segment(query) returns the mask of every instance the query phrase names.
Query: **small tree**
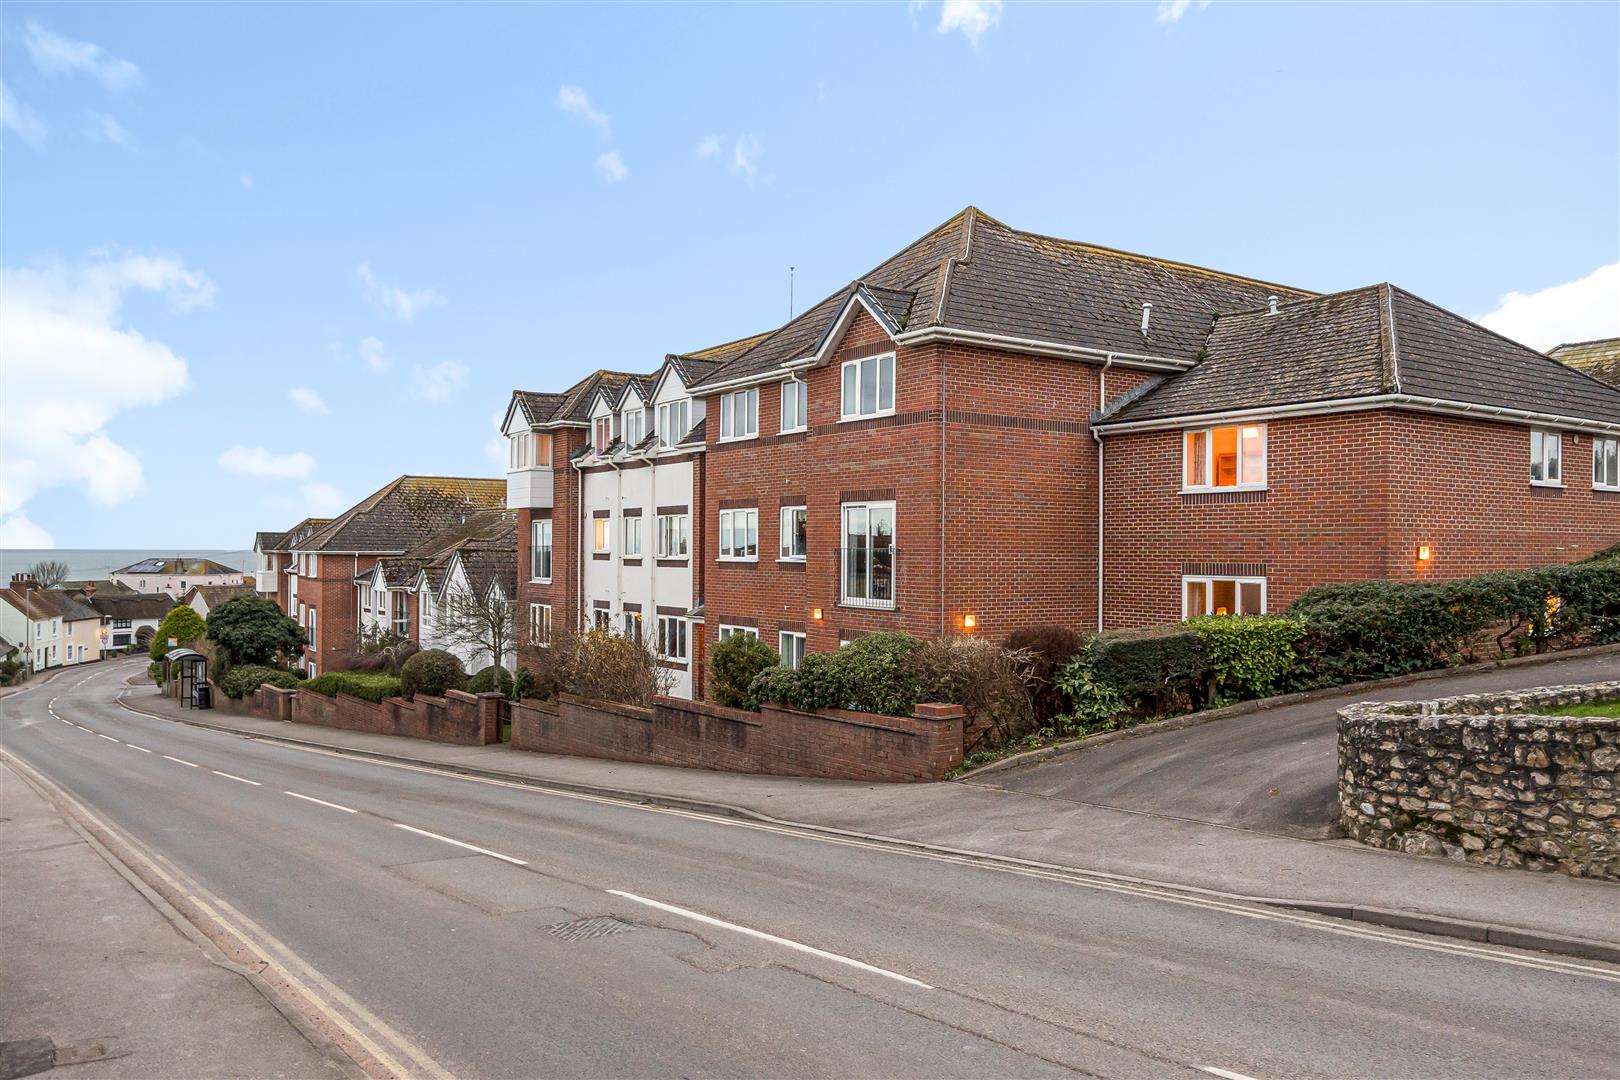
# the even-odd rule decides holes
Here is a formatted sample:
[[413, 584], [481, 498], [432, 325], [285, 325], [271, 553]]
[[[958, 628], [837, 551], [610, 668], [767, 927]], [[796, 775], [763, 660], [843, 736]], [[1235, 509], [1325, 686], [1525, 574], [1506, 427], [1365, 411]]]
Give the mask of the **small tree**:
[[152, 660], [160, 660], [172, 648], [167, 644], [170, 638], [174, 638], [177, 647], [183, 647], [204, 637], [207, 631], [207, 625], [202, 617], [187, 605], [176, 605], [166, 614], [152, 640], [149, 654]]
[[514, 652], [516, 640], [514, 607], [494, 586], [482, 593], [463, 587], [458, 587], [450, 592], [440, 610], [436, 629], [439, 642], [450, 651], [472, 652], [476, 656], [488, 655], [492, 666], [500, 667], [505, 659]]
[[284, 614], [273, 601], [253, 595], [244, 595], [230, 599], [211, 611], [206, 621], [206, 637], [217, 646], [219, 656], [229, 666], [246, 664], [273, 665], [279, 653], [291, 656], [308, 641], [305, 632], [294, 619]]
[[751, 685], [760, 673], [779, 664], [781, 659], [776, 651], [753, 635], [733, 634], [712, 649], [709, 658], [711, 676], [709, 692], [718, 705], [757, 711], [761, 702], [751, 691]]
[[70, 569], [66, 563], [58, 560], [41, 560], [33, 564], [26, 569], [25, 573], [36, 581], [42, 586], [48, 588], [59, 585], [67, 579]]

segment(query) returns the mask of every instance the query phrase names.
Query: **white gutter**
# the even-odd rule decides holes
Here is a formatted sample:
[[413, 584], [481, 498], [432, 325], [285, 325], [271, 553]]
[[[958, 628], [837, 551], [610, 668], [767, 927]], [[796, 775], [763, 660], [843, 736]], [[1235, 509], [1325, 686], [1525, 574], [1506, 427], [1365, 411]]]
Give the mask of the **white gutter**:
[[1191, 414], [1121, 423], [1102, 422], [1094, 429], [1103, 435], [1182, 428], [1189, 425], [1228, 421], [1258, 420], [1356, 412], [1385, 408], [1392, 408], [1444, 415], [1606, 434], [1620, 434], [1620, 423], [1404, 394], [1384, 394], [1250, 409]]
[[1181, 371], [1195, 366], [1196, 361], [1104, 350], [1095, 348], [945, 327], [929, 327], [902, 333], [894, 338], [896, 344], [913, 345], [938, 341], [955, 344], [973, 344], [1010, 351], [1058, 357], [1105, 361], [1110, 357], [1121, 366], [1160, 371]]
[[[1091, 433], [1097, 448], [1098, 462], [1096, 587], [1097, 593], [1097, 633], [1104, 632], [1104, 487], [1105, 475], [1104, 460], [1105, 448], [1098, 431], [1092, 426]], [[1098, 411], [1106, 406], [1106, 373], [1115, 360], [1111, 353], [1106, 359], [1099, 374]]]

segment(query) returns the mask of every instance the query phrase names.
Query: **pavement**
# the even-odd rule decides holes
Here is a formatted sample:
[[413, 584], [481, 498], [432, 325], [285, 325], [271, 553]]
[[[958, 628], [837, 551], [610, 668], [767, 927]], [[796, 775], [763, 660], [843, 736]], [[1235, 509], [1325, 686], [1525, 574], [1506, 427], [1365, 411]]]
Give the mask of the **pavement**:
[[[1365, 691], [1121, 742], [1029, 769], [1028, 791], [1021, 769], [939, 784], [874, 784], [731, 774], [514, 751], [507, 746], [463, 747], [267, 720], [232, 713], [183, 710], [137, 683], [124, 699], [134, 708], [249, 735], [282, 739], [562, 787], [759, 816], [767, 819], [1233, 894], [1360, 909], [1374, 917], [1386, 910], [1473, 926], [1503, 927], [1546, 938], [1544, 948], [1563, 949], [1555, 938], [1604, 943], [1606, 956], [1620, 948], [1620, 888], [1613, 883], [1451, 862], [1368, 848], [1350, 841], [1240, 824], [1248, 807], [1263, 803], [1270, 788], [1292, 782], [1300, 792], [1332, 781], [1333, 759], [1321, 760], [1320, 740], [1342, 703], [1371, 696]], [[1425, 697], [1477, 687], [1529, 686], [1599, 677], [1620, 661], [1610, 654], [1420, 682], [1378, 693]], [[1174, 765], [1181, 775], [1135, 786], [1134, 801], [1081, 798], [1067, 778], [1070, 769], [1092, 777], [1091, 755], [1103, 753]], [[1248, 747], [1248, 761], [1231, 758], [1203, 771], [1181, 745], [1193, 738]], [[1268, 736], [1297, 753], [1275, 752], [1291, 782], [1265, 770]], [[1236, 814], [1213, 795], [1217, 790], [1242, 810]], [[1176, 783], [1196, 790], [1183, 804]], [[1289, 724], [1308, 728], [1311, 736], [1290, 735]], [[1303, 814], [1269, 812], [1270, 821]]]
[[[193, 883], [194, 894], [259, 941], [325, 1008], [399, 1063], [394, 1074], [508, 1077], [646, 1075], [1308, 1077], [1620, 1076], [1613, 1026], [1620, 1009], [1620, 966], [1412, 934], [1078, 871], [994, 863], [850, 836], [454, 773], [444, 766], [375, 759], [156, 719], [118, 706], [119, 669], [0, 701], [0, 749], [48, 776], [140, 850]], [[1002, 833], [1035, 824], [1034, 843], [1056, 842], [1040, 800], [956, 784], [875, 788], [682, 773], [705, 793], [866, 819], [881, 799], [894, 800], [899, 827], [921, 831], [928, 806], [949, 817], [951, 801], [1030, 808], [1002, 821]], [[493, 748], [438, 747], [389, 739], [393, 747], [484, 760], [601, 766]], [[1544, 891], [1575, 883], [1517, 874]], [[155, 693], [132, 686], [130, 704], [153, 705]], [[1324, 845], [1266, 836], [1301, 852]]]
[[127, 880], [53, 806], [8, 767], [0, 766], [0, 937], [5, 941], [0, 991], [0, 1077], [16, 1077], [71, 1065], [74, 1078], [267, 1077], [343, 1077], [333, 1060], [310, 1044], [246, 979], [223, 966], [182, 933]]

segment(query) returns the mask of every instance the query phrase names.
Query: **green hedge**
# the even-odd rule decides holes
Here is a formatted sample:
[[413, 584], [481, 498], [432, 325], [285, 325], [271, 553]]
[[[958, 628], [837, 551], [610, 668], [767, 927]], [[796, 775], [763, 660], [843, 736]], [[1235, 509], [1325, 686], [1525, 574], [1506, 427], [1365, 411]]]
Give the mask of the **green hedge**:
[[709, 689], [713, 699], [718, 705], [758, 711], [761, 700], [751, 692], [752, 683], [764, 671], [780, 665], [780, 655], [766, 643], [749, 634], [734, 634], [716, 645], [708, 655], [711, 677]]
[[243, 665], [229, 670], [217, 683], [221, 692], [228, 698], [239, 699], [252, 695], [260, 686], [267, 683], [288, 690], [299, 685], [300, 679], [295, 673], [260, 665]]
[[1214, 702], [1221, 702], [1270, 696], [1282, 688], [1298, 662], [1297, 644], [1306, 634], [1305, 624], [1285, 616], [1201, 616], [1188, 620], [1185, 625], [1197, 635], [1202, 645]]
[[401, 695], [401, 681], [399, 677], [383, 673], [338, 671], [330, 672], [297, 684], [302, 688], [331, 697], [340, 692], [378, 704], [387, 697]]
[[922, 687], [910, 659], [923, 646], [921, 640], [903, 632], [865, 634], [832, 654], [806, 654], [798, 670], [769, 668], [757, 675], [748, 691], [757, 701], [774, 702], [803, 709], [841, 708], [893, 716], [910, 716], [922, 695]]
[[401, 665], [399, 679], [402, 684], [404, 697], [411, 700], [418, 694], [442, 697], [447, 689], [464, 689], [467, 677], [459, 659], [449, 652], [442, 650], [425, 650], [414, 654]]
[[512, 672], [504, 667], [489, 665], [477, 672], [466, 681], [465, 688], [468, 693], [477, 693], [498, 692], [510, 698], [513, 692], [515, 681]]
[[1202, 640], [1193, 630], [1181, 624], [1126, 631], [1111, 631], [1095, 636], [1087, 645], [1093, 676], [1101, 684], [1112, 689], [1132, 712], [1156, 716], [1195, 708], [1202, 702], [1208, 677], [1207, 658]]

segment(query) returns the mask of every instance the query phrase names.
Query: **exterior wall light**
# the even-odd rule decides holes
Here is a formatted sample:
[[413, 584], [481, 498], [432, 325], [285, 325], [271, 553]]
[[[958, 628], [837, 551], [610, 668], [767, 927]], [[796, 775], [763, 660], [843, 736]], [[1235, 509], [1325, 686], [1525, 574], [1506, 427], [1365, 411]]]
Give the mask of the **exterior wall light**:
[[968, 613], [963, 616], [963, 626], [965, 630], [972, 631], [976, 626], [976, 618], [974, 614]]
[[811, 614], [812, 621], [822, 621], [823, 617], [823, 608], [817, 607], [812, 609]]
[[1417, 549], [1417, 560], [1421, 563], [1427, 563], [1431, 561], [1432, 557], [1432, 547], [1428, 544], [1420, 544]]

